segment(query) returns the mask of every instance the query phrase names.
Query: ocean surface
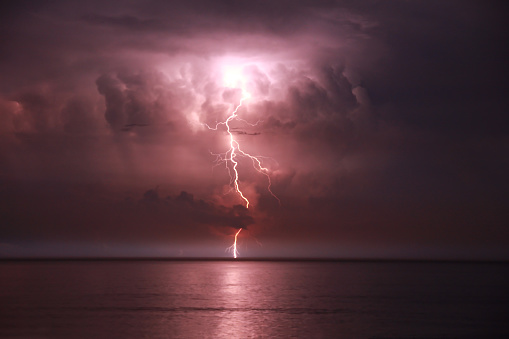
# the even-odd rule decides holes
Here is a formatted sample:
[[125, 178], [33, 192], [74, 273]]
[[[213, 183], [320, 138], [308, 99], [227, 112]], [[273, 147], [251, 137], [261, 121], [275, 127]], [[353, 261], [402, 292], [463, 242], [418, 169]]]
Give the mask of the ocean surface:
[[256, 261], [5, 261], [0, 263], [0, 338], [507, 338], [509, 334], [509, 264], [499, 263], [368, 262]]

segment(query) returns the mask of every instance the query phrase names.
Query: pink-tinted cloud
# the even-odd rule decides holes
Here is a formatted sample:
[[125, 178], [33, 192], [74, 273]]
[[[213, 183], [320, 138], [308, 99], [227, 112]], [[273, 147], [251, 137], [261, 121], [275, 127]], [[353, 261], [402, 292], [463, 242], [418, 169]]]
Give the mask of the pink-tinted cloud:
[[[277, 243], [283, 244], [285, 255], [302, 246], [294, 255], [348, 256], [390, 256], [421, 252], [423, 257], [446, 252], [432, 248], [449, 248], [459, 256], [467, 256], [470, 248], [487, 257], [508, 257], [503, 250], [508, 242], [506, 200], [507, 117], [503, 101], [506, 85], [501, 70], [506, 61], [501, 50], [507, 35], [499, 9], [477, 3], [453, 1], [442, 4], [398, 1], [380, 2], [277, 1], [237, 2], [230, 1], [64, 2], [33, 3], [29, 1], [5, 7], [0, 22], [0, 178], [3, 221], [0, 244], [18, 244], [80, 241], [113, 245], [125, 242], [147, 247], [162, 242], [176, 246], [220, 246], [236, 227], [249, 227], [244, 240], [253, 255], [278, 254]], [[225, 120], [237, 106], [245, 90], [251, 95], [238, 110], [240, 120], [232, 121], [232, 132], [245, 151], [262, 157], [282, 206], [267, 190], [267, 178], [250, 167], [250, 159], [239, 159], [240, 186], [253, 203], [248, 212], [237, 206], [243, 202], [232, 190], [226, 166], [215, 166], [216, 154], [227, 151], [229, 137], [221, 124], [216, 131], [207, 128]], [[273, 245], [259, 248], [256, 239]]]

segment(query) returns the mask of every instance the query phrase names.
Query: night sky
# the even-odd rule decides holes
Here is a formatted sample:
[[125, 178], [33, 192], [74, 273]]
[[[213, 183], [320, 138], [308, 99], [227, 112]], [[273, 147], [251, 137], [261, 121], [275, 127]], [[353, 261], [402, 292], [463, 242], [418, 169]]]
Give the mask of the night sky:
[[[0, 11], [0, 257], [115, 256], [222, 257], [240, 226], [239, 247], [240, 257], [302, 257], [442, 259], [509, 259], [509, 128], [507, 60], [507, 7], [503, 1], [150, 1], [9, 1]], [[245, 94], [249, 92], [232, 124], [232, 134], [244, 151], [259, 156], [272, 182], [271, 189], [281, 203], [269, 193], [267, 177], [255, 170], [250, 159], [238, 157], [239, 187], [251, 203], [248, 209], [232, 188], [227, 163], [216, 162], [218, 154], [229, 151], [229, 136], [223, 124], [213, 131], [207, 128], [227, 119]]]

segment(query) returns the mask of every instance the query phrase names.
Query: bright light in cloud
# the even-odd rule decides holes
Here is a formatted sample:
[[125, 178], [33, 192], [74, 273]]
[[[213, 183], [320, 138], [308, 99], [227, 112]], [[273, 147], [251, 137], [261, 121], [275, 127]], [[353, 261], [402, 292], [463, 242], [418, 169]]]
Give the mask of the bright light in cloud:
[[244, 88], [247, 80], [243, 75], [243, 71], [241, 67], [237, 66], [225, 66], [223, 69], [223, 83], [225, 87], [234, 88]]
[[222, 67], [223, 81], [223, 85], [228, 88], [237, 89], [237, 88], [242, 90], [242, 96], [245, 100], [251, 98], [251, 94], [247, 90], [247, 85], [249, 81], [248, 74], [246, 74], [244, 65], [225, 65]]
[[230, 57], [223, 57], [218, 62], [218, 66], [223, 87], [234, 89], [241, 89], [243, 98], [247, 99], [252, 97], [254, 93], [249, 90], [252, 89], [254, 79], [252, 77], [253, 69], [255, 69], [267, 76], [269, 69], [273, 67], [266, 58], [262, 59], [258, 58], [250, 58], [246, 59]]

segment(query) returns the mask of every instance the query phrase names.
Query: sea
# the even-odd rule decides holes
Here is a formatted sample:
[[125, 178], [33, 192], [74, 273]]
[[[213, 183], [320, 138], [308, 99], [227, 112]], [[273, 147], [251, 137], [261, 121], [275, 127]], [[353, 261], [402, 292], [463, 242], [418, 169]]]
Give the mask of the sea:
[[0, 261], [0, 338], [509, 338], [509, 263], [440, 262], [321, 261], [189, 260], [169, 261], [161, 260], [67, 260], [63, 261]]

